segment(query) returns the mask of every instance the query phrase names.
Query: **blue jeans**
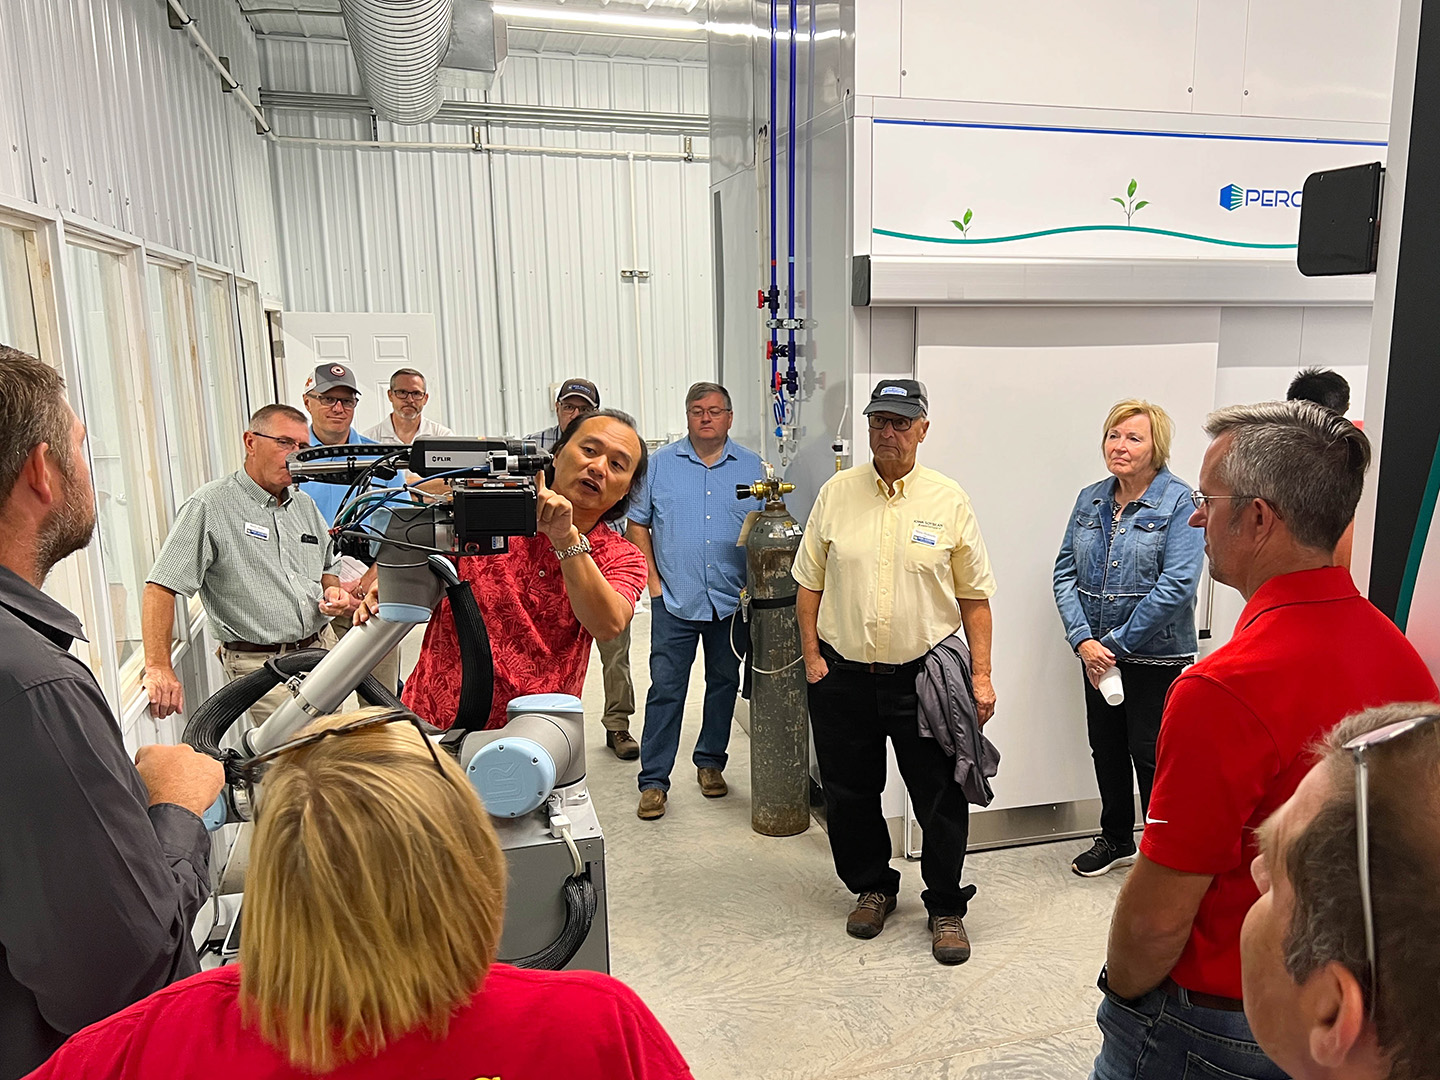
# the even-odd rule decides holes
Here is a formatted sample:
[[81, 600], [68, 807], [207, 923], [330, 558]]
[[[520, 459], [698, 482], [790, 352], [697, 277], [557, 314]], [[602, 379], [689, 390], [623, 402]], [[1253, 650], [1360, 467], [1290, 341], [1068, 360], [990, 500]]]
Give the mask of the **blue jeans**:
[[[696, 767], [724, 769], [735, 701], [740, 682], [740, 663], [734, 651], [744, 654], [748, 646], [748, 629], [738, 615], [704, 621], [685, 620], [668, 612], [662, 597], [652, 598], [650, 669], [651, 685], [647, 696], [641, 747], [641, 767], [638, 780], [639, 789], [656, 788], [669, 791], [670, 775], [678, 752], [686, 694], [698, 642], [703, 640], [706, 684], [701, 729], [693, 757]], [[732, 622], [735, 641], [731, 644]]]
[[1096, 1017], [1104, 1039], [1090, 1080], [1286, 1080], [1286, 1074], [1267, 1057], [1254, 1040], [1244, 1013], [1203, 1008], [1190, 1004], [1186, 998], [1175, 999], [1159, 988], [1135, 1000], [1123, 1000], [1102, 985], [1105, 994]]

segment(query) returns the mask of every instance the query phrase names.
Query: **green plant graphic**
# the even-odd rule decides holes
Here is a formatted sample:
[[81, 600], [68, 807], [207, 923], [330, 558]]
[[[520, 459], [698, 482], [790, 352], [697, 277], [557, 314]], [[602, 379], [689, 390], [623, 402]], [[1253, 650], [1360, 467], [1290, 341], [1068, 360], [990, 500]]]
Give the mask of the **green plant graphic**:
[[1132, 177], [1127, 190], [1127, 198], [1112, 197], [1111, 201], [1118, 203], [1126, 213], [1126, 223], [1129, 227], [1134, 213], [1149, 205], [1148, 200], [1141, 200], [1137, 202], [1134, 199], [1138, 185], [1136, 180]]
[[970, 226], [972, 218], [972, 210], [967, 208], [960, 220], [952, 220], [952, 224], [962, 232], [962, 235], [968, 237], [968, 230]]

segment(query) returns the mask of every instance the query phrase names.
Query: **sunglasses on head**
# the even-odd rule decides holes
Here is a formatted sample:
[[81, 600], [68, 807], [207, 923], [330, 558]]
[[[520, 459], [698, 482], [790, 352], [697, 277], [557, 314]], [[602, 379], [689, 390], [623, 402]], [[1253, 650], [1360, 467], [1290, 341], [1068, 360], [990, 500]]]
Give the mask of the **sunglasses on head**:
[[359, 718], [343, 725], [300, 735], [251, 758], [235, 763], [231, 769], [235, 780], [251, 788], [259, 784], [271, 764], [279, 758], [292, 752], [318, 743], [329, 737], [340, 737], [398, 722], [406, 722], [414, 727], [430, 755], [437, 769], [444, 772], [433, 743], [426, 733], [421, 718], [406, 709], [390, 709], [383, 712]]

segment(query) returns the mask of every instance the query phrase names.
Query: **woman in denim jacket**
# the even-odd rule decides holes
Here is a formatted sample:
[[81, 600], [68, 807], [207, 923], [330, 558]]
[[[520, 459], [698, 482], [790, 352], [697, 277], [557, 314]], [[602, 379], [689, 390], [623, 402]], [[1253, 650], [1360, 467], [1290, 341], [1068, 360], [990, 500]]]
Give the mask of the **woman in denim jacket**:
[[[1141, 400], [1125, 400], [1111, 408], [1103, 430], [1102, 452], [1111, 477], [1084, 488], [1076, 501], [1053, 572], [1054, 597], [1070, 643], [1083, 663], [1088, 733], [1102, 803], [1101, 832], [1090, 849], [1075, 858], [1071, 870], [1082, 876], [1096, 876], [1135, 860], [1132, 766], [1139, 781], [1142, 805], [1147, 810], [1155, 769], [1155, 750], [1164, 700], [1170, 684], [1195, 658], [1197, 642], [1194, 618], [1196, 590], [1203, 562], [1204, 531], [1187, 524], [1193, 511], [1190, 487], [1166, 468], [1174, 426], [1160, 407]], [[1108, 705], [1096, 686], [1111, 665], [1119, 667], [1125, 699], [1117, 706]]]

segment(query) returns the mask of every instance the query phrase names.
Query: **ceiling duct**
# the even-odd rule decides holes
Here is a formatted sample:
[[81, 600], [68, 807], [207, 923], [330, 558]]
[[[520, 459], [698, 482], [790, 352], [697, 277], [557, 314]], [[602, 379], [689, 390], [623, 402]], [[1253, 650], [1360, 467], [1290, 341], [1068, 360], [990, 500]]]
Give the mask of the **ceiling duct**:
[[431, 120], [442, 106], [441, 84], [489, 89], [505, 57], [504, 22], [495, 18], [490, 0], [342, 0], [342, 10], [348, 37], [366, 95], [380, 118], [393, 123], [416, 124]]
[[503, 19], [495, 15], [490, 0], [455, 0], [449, 47], [438, 74], [441, 85], [488, 91], [500, 73], [507, 55], [507, 27]]

